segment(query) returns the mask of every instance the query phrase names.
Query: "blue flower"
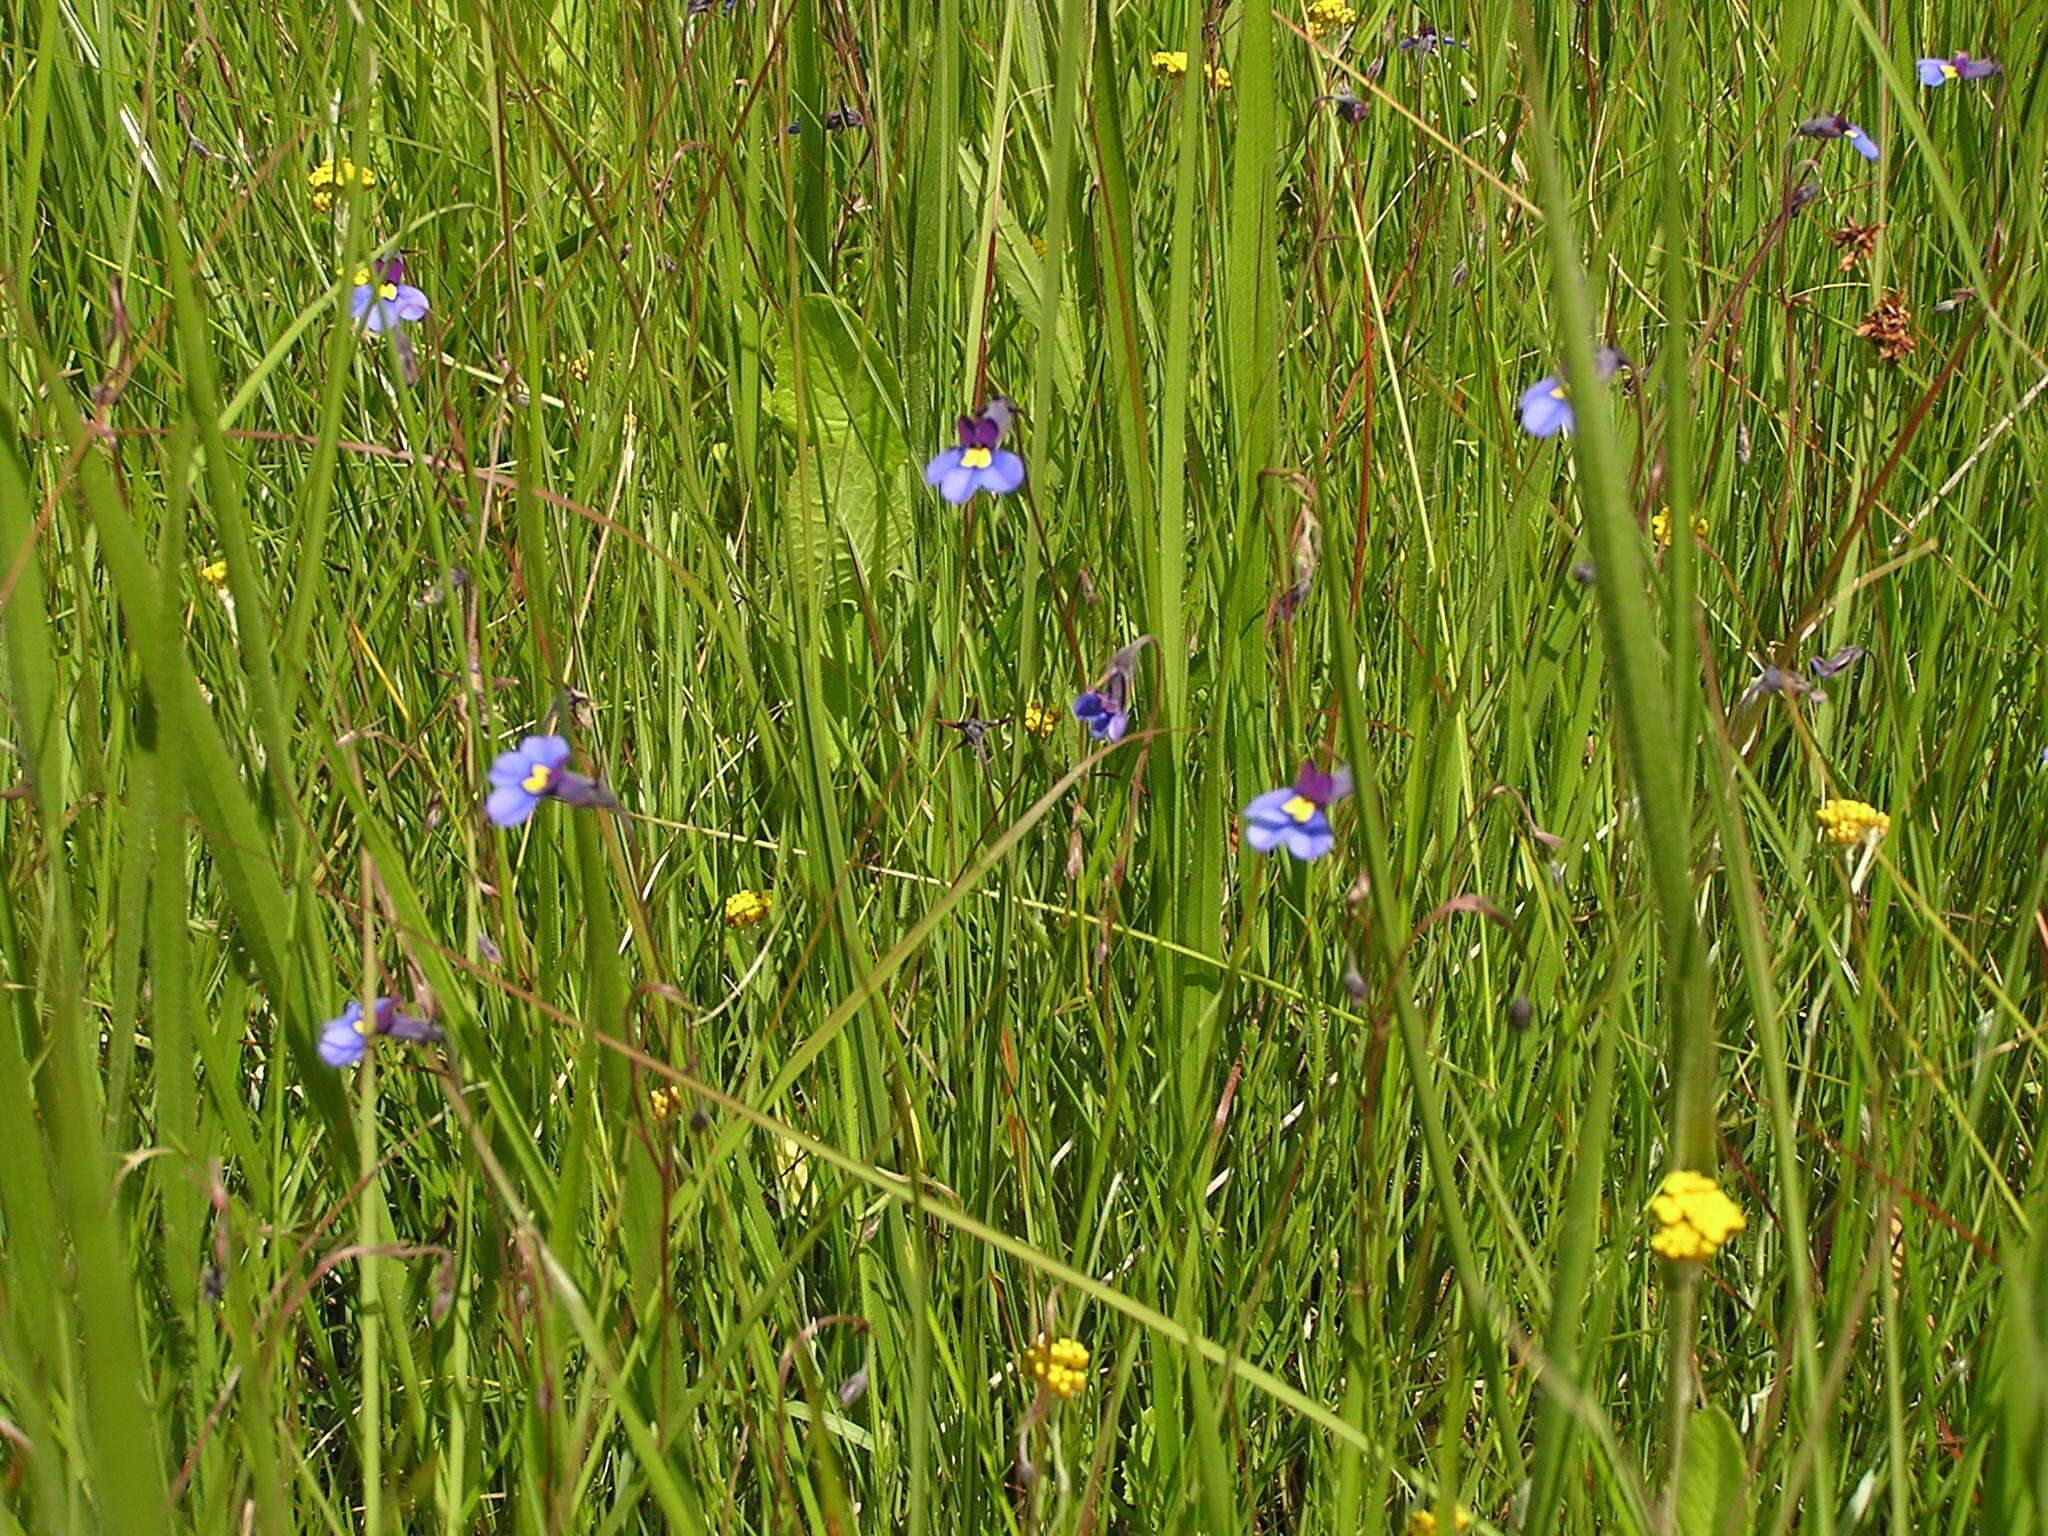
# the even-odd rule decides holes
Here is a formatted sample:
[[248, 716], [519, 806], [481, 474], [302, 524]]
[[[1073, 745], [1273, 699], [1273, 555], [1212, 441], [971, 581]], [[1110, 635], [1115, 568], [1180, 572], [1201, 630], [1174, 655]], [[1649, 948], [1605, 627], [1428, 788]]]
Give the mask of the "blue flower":
[[355, 1064], [364, 1055], [370, 1035], [382, 1035], [413, 1042], [438, 1042], [446, 1037], [438, 1027], [426, 1021], [399, 1013], [396, 1002], [388, 997], [379, 997], [374, 1002], [370, 1018], [366, 1024], [361, 1001], [349, 1001], [342, 1015], [324, 1023], [317, 1049], [321, 1059], [329, 1066], [339, 1068]]
[[1351, 777], [1347, 770], [1324, 771], [1305, 761], [1293, 785], [1261, 794], [1243, 809], [1243, 841], [1262, 854], [1281, 846], [1297, 860], [1310, 861], [1323, 857], [1334, 845], [1334, 834], [1327, 819], [1326, 808], [1351, 792]]
[[[1562, 374], [1553, 374], [1537, 381], [1522, 392], [1518, 404], [1523, 429], [1533, 436], [1544, 438], [1573, 431], [1575, 424], [1575, 413], [1569, 397], [1569, 387]], [[1602, 347], [1596, 350], [1596, 372], [1600, 382], [1606, 382], [1627, 365], [1627, 358], [1618, 349]]]
[[1845, 138], [1855, 150], [1867, 160], [1877, 161], [1882, 153], [1876, 142], [1858, 125], [1849, 121], [1842, 113], [1831, 113], [1813, 116], [1800, 123], [1795, 131], [1800, 136], [1826, 140]]
[[1016, 411], [1009, 400], [997, 396], [975, 417], [960, 416], [957, 421], [959, 446], [939, 453], [928, 462], [924, 475], [928, 484], [939, 489], [942, 498], [953, 505], [965, 504], [978, 490], [1000, 495], [1015, 491], [1025, 480], [1025, 466], [1019, 454], [998, 447]]
[[368, 267], [357, 269], [350, 300], [351, 319], [371, 333], [381, 333], [406, 323], [420, 321], [429, 311], [429, 302], [421, 290], [403, 282], [404, 266], [402, 258], [394, 256], [376, 262], [374, 272]]
[[1118, 651], [1109, 661], [1097, 686], [1080, 694], [1071, 705], [1075, 718], [1086, 725], [1095, 740], [1115, 742], [1121, 740], [1129, 726], [1129, 701], [1137, 657], [1152, 638], [1145, 634]]
[[1575, 417], [1568, 395], [1568, 386], [1560, 376], [1552, 375], [1538, 381], [1523, 391], [1518, 403], [1523, 429], [1535, 437], [1550, 437], [1561, 432], [1570, 433], [1575, 423]]
[[1924, 86], [1938, 88], [1956, 79], [1973, 80], [1986, 78], [2000, 73], [2001, 67], [1996, 61], [1985, 59], [1974, 59], [1966, 52], [1961, 52], [1948, 59], [1930, 57], [1918, 59], [1916, 67], [1919, 80]]
[[487, 819], [501, 827], [514, 827], [526, 821], [543, 798], [555, 798], [573, 806], [616, 809], [618, 801], [603, 784], [565, 769], [571, 747], [560, 736], [525, 736], [517, 748], [498, 755], [487, 776], [492, 787], [486, 803]]

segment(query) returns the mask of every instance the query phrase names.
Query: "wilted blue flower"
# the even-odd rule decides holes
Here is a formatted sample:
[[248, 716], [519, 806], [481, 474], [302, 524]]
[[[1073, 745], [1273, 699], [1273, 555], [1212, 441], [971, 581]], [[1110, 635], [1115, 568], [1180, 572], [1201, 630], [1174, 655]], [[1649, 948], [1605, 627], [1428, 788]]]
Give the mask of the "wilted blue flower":
[[[1562, 374], [1554, 374], [1538, 381], [1523, 391], [1518, 403], [1523, 428], [1533, 436], [1547, 437], [1572, 431], [1575, 425], [1575, 414], [1569, 398], [1569, 387]], [[1596, 350], [1596, 375], [1603, 384], [1628, 364], [1625, 355], [1612, 347], [1602, 347]]]
[[1858, 125], [1853, 123], [1840, 113], [1815, 115], [1799, 124], [1796, 133], [1801, 136], [1826, 140], [1846, 138], [1853, 148], [1867, 160], [1874, 161], [1879, 160], [1881, 152], [1876, 142]]
[[1447, 33], [1440, 32], [1433, 24], [1424, 23], [1415, 34], [1401, 40], [1397, 46], [1401, 51], [1414, 53], [1426, 57], [1442, 47], [1467, 47], [1463, 41]]
[[1142, 636], [1113, 655], [1096, 687], [1081, 694], [1072, 702], [1072, 713], [1087, 727], [1095, 740], [1115, 742], [1123, 738], [1129, 726], [1129, 700], [1137, 656], [1152, 637]]
[[1340, 92], [1315, 98], [1315, 104], [1330, 102], [1336, 115], [1347, 124], [1356, 125], [1365, 121], [1369, 113], [1369, 103], [1348, 92]]
[[1326, 814], [1327, 807], [1349, 794], [1353, 783], [1347, 769], [1326, 772], [1305, 761], [1292, 786], [1269, 791], [1255, 798], [1243, 811], [1243, 833], [1246, 844], [1262, 854], [1282, 845], [1294, 858], [1308, 862], [1323, 857], [1334, 845], [1334, 836]]
[[1916, 67], [1919, 79], [1924, 86], [1939, 87], [1957, 79], [1972, 80], [1987, 78], [2001, 72], [2001, 66], [1991, 59], [1974, 59], [1966, 52], [1960, 52], [1948, 59], [1930, 57], [1918, 59]]
[[429, 301], [419, 288], [403, 283], [405, 270], [402, 258], [394, 255], [376, 262], [374, 268], [366, 267], [357, 269], [350, 301], [350, 318], [370, 332], [381, 333], [407, 322], [417, 322], [429, 312]]
[[496, 825], [509, 828], [525, 822], [542, 798], [555, 798], [573, 806], [615, 809], [618, 802], [610, 790], [600, 783], [565, 768], [571, 750], [566, 740], [557, 736], [528, 735], [517, 748], [498, 755], [487, 774], [492, 788], [486, 804], [486, 815]]
[[1831, 679], [1846, 671], [1866, 655], [1866, 650], [1860, 646], [1849, 643], [1827, 657], [1813, 657], [1808, 662], [1809, 669], [1817, 679]]
[[371, 1035], [384, 1035], [409, 1042], [437, 1042], [445, 1038], [441, 1030], [430, 1022], [399, 1013], [396, 1002], [387, 996], [375, 999], [370, 1017], [366, 1022], [361, 1002], [351, 1000], [341, 1016], [325, 1022], [317, 1048], [318, 1054], [327, 1065], [338, 1068], [351, 1065], [361, 1059]]
[[1776, 667], [1765, 667], [1758, 676], [1745, 690], [1739, 702], [1747, 704], [1767, 694], [1775, 694], [1791, 697], [1797, 697], [1812, 691], [1817, 699], [1824, 699], [1799, 673]]
[[939, 489], [943, 500], [956, 505], [966, 503], [978, 490], [1000, 495], [1015, 491], [1025, 480], [1025, 466], [1019, 454], [998, 447], [1014, 416], [1016, 407], [1009, 400], [996, 396], [975, 417], [958, 417], [959, 446], [943, 451], [930, 460], [924, 473], [927, 483]]

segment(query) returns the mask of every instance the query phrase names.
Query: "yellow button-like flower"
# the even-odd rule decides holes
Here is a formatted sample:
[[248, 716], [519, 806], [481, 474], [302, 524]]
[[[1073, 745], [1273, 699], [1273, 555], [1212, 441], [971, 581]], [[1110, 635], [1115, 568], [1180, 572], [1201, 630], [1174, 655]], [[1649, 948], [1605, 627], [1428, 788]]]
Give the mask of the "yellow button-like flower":
[[1058, 714], [1039, 701], [1033, 700], [1028, 703], [1023, 711], [1022, 720], [1025, 731], [1033, 736], [1043, 739], [1051, 737], [1058, 728], [1059, 720]]
[[1050, 1393], [1061, 1398], [1070, 1398], [1086, 1388], [1089, 1351], [1078, 1341], [1070, 1337], [1051, 1341], [1041, 1340], [1026, 1351], [1024, 1362], [1026, 1371]]
[[1839, 846], [1850, 847], [1882, 838], [1888, 831], [1891, 823], [1890, 817], [1867, 803], [1851, 799], [1830, 799], [1822, 804], [1816, 815], [1824, 837]]
[[[1417, 1509], [1410, 1513], [1404, 1527], [1404, 1536], [1436, 1536], [1438, 1521], [1434, 1511], [1427, 1509]], [[1472, 1524], [1473, 1518], [1469, 1510], [1462, 1506], [1455, 1506], [1453, 1515], [1455, 1531], [1462, 1532], [1468, 1530]]]
[[683, 1094], [679, 1087], [665, 1086], [651, 1091], [649, 1098], [649, 1110], [657, 1122], [665, 1123], [672, 1119], [682, 1108]]
[[[1650, 527], [1657, 546], [1661, 550], [1671, 545], [1671, 518], [1668, 510], [1661, 510], [1651, 517]], [[1691, 519], [1690, 525], [1696, 538], [1704, 539], [1709, 531], [1709, 524], [1703, 516], [1696, 514]]]
[[316, 209], [325, 212], [331, 208], [337, 196], [352, 186], [371, 187], [376, 183], [375, 173], [368, 165], [359, 166], [349, 159], [323, 162], [310, 171], [307, 178], [311, 200]]
[[225, 589], [228, 577], [228, 566], [225, 559], [218, 559], [199, 566], [197, 574], [202, 582], [217, 589]]
[[1330, 32], [1350, 27], [1357, 22], [1357, 14], [1345, 0], [1316, 0], [1308, 7], [1306, 15], [1306, 30], [1311, 38], [1320, 38]]
[[1232, 80], [1229, 70], [1219, 65], [1205, 64], [1204, 68], [1206, 78], [1213, 89], [1220, 91], [1231, 89]]
[[1155, 75], [1167, 78], [1179, 78], [1188, 71], [1188, 54], [1180, 51], [1155, 51], [1150, 58], [1150, 64]]
[[1667, 1174], [1649, 1209], [1661, 1226], [1650, 1245], [1660, 1255], [1675, 1262], [1703, 1262], [1712, 1257], [1731, 1235], [1747, 1228], [1745, 1215], [1711, 1178], [1697, 1172], [1680, 1170]]
[[769, 893], [743, 889], [733, 893], [726, 898], [723, 905], [723, 917], [727, 926], [735, 930], [749, 928], [765, 920], [772, 912], [772, 898]]
[[579, 383], [588, 382], [594, 362], [594, 352], [586, 350], [568, 359], [565, 370], [573, 380]]

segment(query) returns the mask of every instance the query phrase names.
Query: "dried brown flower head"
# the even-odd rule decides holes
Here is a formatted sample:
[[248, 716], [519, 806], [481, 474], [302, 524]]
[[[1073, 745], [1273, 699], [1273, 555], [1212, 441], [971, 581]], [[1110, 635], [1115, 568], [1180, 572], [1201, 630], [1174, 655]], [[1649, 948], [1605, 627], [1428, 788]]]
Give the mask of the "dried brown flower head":
[[1910, 352], [1917, 344], [1910, 330], [1911, 314], [1901, 294], [1894, 292], [1887, 294], [1856, 329], [1855, 334], [1872, 342], [1881, 361], [1888, 364], [1895, 363]]
[[1842, 251], [1840, 270], [1847, 272], [1874, 250], [1877, 236], [1885, 226], [1879, 223], [1859, 225], [1852, 222], [1839, 230], [1830, 232], [1827, 238]]

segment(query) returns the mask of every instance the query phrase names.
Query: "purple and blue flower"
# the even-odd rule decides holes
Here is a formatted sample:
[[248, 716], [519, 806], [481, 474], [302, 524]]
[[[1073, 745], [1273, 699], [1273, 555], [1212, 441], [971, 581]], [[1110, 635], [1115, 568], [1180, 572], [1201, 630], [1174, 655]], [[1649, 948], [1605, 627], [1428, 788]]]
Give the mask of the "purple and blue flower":
[[[1523, 429], [1533, 436], [1544, 438], [1573, 431], [1575, 424], [1575, 414], [1569, 395], [1569, 386], [1562, 374], [1553, 374], [1537, 381], [1522, 392], [1517, 403]], [[1627, 359], [1618, 349], [1602, 347], [1596, 351], [1596, 369], [1599, 380], [1604, 384], [1627, 365]]]
[[998, 495], [1016, 491], [1025, 481], [1025, 467], [1020, 455], [999, 446], [1016, 413], [1012, 401], [996, 396], [975, 417], [962, 416], [956, 421], [960, 445], [937, 454], [928, 463], [924, 474], [928, 484], [938, 489], [944, 501], [957, 505], [966, 503], [978, 490]]
[[1865, 159], [1874, 162], [1880, 158], [1881, 150], [1875, 140], [1860, 126], [1852, 122], [1841, 113], [1828, 113], [1808, 118], [1799, 125], [1795, 131], [1800, 136], [1824, 140], [1845, 139]]
[[388, 997], [378, 997], [367, 1019], [361, 1001], [350, 1001], [341, 1016], [325, 1022], [316, 1050], [329, 1067], [340, 1068], [352, 1065], [361, 1060], [371, 1036], [378, 1035], [415, 1043], [439, 1042], [445, 1038], [443, 1030], [428, 1021], [400, 1013], [396, 1001]]
[[405, 268], [402, 257], [393, 255], [356, 271], [350, 301], [350, 314], [353, 321], [372, 333], [381, 333], [423, 318], [429, 311], [429, 301], [421, 290], [404, 282]]
[[1256, 852], [1267, 853], [1280, 846], [1298, 860], [1311, 861], [1324, 857], [1334, 846], [1334, 835], [1327, 816], [1327, 808], [1351, 793], [1352, 779], [1348, 770], [1323, 771], [1310, 762], [1304, 762], [1292, 786], [1269, 791], [1255, 798], [1243, 811], [1243, 840]]
[[1955, 80], [1975, 80], [1987, 78], [2001, 72], [2001, 66], [1994, 60], [1973, 58], [1966, 52], [1959, 52], [1951, 58], [1928, 57], [1919, 59], [1916, 66], [1920, 83], [1931, 88], [1937, 88]]
[[1129, 703], [1137, 656], [1152, 638], [1143, 635], [1113, 655], [1096, 687], [1080, 694], [1071, 705], [1075, 718], [1087, 727], [1095, 741], [1120, 741], [1129, 727]]
[[617, 809], [617, 799], [605, 785], [565, 768], [571, 751], [568, 742], [559, 736], [528, 735], [513, 749], [499, 755], [487, 773], [492, 788], [486, 803], [487, 818], [497, 826], [510, 828], [526, 822], [542, 799], [553, 798], [573, 806]]

